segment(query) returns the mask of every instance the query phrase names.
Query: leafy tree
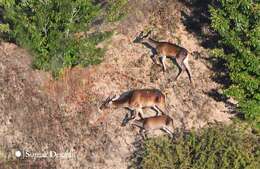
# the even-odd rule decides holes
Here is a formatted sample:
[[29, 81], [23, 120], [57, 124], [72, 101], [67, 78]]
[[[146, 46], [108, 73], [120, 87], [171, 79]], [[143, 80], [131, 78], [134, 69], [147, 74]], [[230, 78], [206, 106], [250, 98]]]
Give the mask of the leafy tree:
[[128, 0], [109, 0], [107, 13], [107, 19], [109, 22], [113, 22], [118, 20], [122, 18], [125, 14], [125, 11], [122, 10], [124, 10], [126, 5], [127, 5]]
[[140, 151], [135, 153], [135, 157], [133, 158], [134, 168], [153, 169], [232, 169], [254, 169], [258, 168], [260, 164], [259, 139], [258, 137], [242, 128], [233, 125], [229, 126], [215, 125], [204, 129], [199, 133], [188, 133], [190, 134], [179, 133], [180, 135], [174, 142], [167, 137], [158, 137], [145, 140]]
[[217, 0], [218, 4], [214, 6], [211, 6], [210, 10], [212, 23], [212, 27], [218, 32], [221, 38], [219, 42], [219, 49], [215, 49], [213, 53], [217, 56], [224, 58], [227, 62], [227, 65], [229, 69], [229, 74], [232, 84], [225, 92], [227, 95], [232, 96], [239, 102], [239, 108], [244, 114], [245, 119], [251, 120], [257, 123], [258, 127], [260, 127], [260, 4], [258, 0]]
[[[69, 67], [80, 64], [85, 66], [91, 64], [96, 64], [100, 62], [103, 56], [104, 50], [96, 47], [97, 43], [103, 40], [112, 33], [97, 33], [87, 36], [83, 33], [90, 28], [91, 24], [100, 13], [100, 8], [98, 4], [94, 4], [91, 0], [40, 0], [24, 0], [20, 1], [12, 0], [2, 0], [0, 3], [3, 9], [3, 14], [4, 24], [1, 24], [0, 29], [2, 33], [8, 34], [9, 40], [15, 40], [20, 45], [29, 49], [34, 53], [35, 57], [33, 64], [35, 68], [46, 70], [51, 70], [56, 76], [65, 67]], [[82, 33], [83, 36], [78, 36], [76, 35]]]

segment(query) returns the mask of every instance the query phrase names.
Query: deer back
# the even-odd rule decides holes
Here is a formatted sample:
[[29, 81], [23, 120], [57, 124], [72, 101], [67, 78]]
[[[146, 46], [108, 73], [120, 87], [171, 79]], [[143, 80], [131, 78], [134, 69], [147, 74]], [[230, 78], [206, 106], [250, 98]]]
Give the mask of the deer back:
[[143, 120], [143, 124], [144, 128], [148, 130], [151, 129], [160, 129], [166, 125], [167, 125], [168, 116], [166, 115], [162, 115], [160, 116], [156, 116], [145, 118]]
[[131, 99], [130, 98], [129, 103], [130, 105], [148, 107], [158, 104], [163, 103], [165, 102], [165, 98], [164, 94], [159, 91], [160, 90], [154, 89], [143, 89], [141, 90], [137, 90], [133, 91], [133, 93]]
[[162, 42], [158, 45], [157, 50], [158, 54], [162, 56], [175, 57], [179, 54], [182, 49], [183, 51], [183, 48], [175, 44], [167, 42]]

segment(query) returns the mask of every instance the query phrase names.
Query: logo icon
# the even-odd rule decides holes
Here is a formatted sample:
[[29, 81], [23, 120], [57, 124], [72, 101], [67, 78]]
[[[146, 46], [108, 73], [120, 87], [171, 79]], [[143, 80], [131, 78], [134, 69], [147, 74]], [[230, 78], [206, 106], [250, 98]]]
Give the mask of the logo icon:
[[21, 151], [17, 150], [15, 153], [15, 156], [19, 158], [19, 156], [20, 158], [22, 154]]

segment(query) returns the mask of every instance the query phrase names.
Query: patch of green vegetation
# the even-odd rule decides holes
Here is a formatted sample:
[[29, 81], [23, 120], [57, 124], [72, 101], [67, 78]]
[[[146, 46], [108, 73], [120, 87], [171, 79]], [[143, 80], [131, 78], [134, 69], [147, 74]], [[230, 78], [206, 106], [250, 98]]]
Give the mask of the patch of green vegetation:
[[107, 13], [107, 20], [110, 22], [114, 22], [119, 20], [126, 14], [124, 10], [126, 5], [128, 2], [128, 0], [109, 0], [109, 3]]
[[34, 54], [33, 66], [38, 69], [51, 71], [57, 77], [64, 67], [71, 67], [77, 65], [81, 65], [85, 66], [100, 63], [104, 54], [104, 49], [98, 48], [95, 46], [100, 42], [111, 36], [112, 32], [100, 32], [87, 36], [77, 37], [76, 34], [88, 31], [96, 17], [100, 15], [101, 10], [99, 5], [90, 0], [61, 0], [63, 1], [55, 0], [42, 1], [34, 0], [17, 1], [15, 0], [5, 0], [0, 2], [0, 5], [3, 9], [3, 24], [0, 24], [0, 29], [2, 33], [4, 32], [5, 37], [28, 49]]
[[227, 66], [229, 70], [229, 74], [232, 84], [225, 92], [226, 95], [234, 97], [239, 103], [239, 109], [243, 114], [245, 119], [254, 123], [260, 128], [260, 56], [260, 2], [255, 0], [217, 0], [216, 6], [211, 6], [210, 10], [213, 29], [220, 35], [219, 47], [213, 51], [215, 56], [223, 58], [227, 61]]
[[158, 137], [145, 140], [141, 148], [133, 160], [134, 168], [153, 169], [225, 169], [257, 169], [260, 165], [260, 142], [259, 136], [252, 134], [247, 130], [233, 125], [229, 126], [218, 125], [214, 125], [204, 129], [198, 133], [193, 133], [185, 134], [181, 133], [179, 137], [174, 141], [167, 137]]

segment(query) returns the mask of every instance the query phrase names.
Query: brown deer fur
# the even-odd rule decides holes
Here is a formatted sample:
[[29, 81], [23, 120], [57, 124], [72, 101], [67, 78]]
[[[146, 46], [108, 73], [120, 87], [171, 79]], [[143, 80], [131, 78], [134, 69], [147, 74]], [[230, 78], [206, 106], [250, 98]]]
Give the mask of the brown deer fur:
[[139, 113], [140, 119], [138, 120], [134, 120], [132, 123], [132, 125], [134, 125], [140, 128], [141, 131], [140, 131], [143, 136], [147, 134], [146, 133], [152, 130], [156, 130], [160, 129], [164, 131], [170, 135], [172, 138], [173, 133], [174, 132], [170, 130], [170, 127], [174, 128], [173, 124], [173, 120], [170, 116], [166, 115], [153, 116], [153, 117], [142, 118], [142, 117]]
[[162, 42], [156, 41], [151, 38], [149, 38], [149, 36], [151, 33], [151, 31], [150, 31], [145, 35], [143, 35], [143, 32], [139, 33], [141, 34], [135, 38], [134, 43], [138, 43], [147, 44], [156, 50], [156, 54], [155, 54], [153, 59], [155, 63], [157, 63], [156, 59], [156, 55], [160, 56], [161, 58], [161, 63], [163, 67], [163, 70], [166, 71], [165, 61], [166, 57], [172, 59], [176, 59], [176, 62], [179, 68], [179, 72], [176, 77], [175, 80], [179, 80], [178, 79], [184, 69], [187, 73], [191, 84], [193, 84], [192, 79], [192, 77], [190, 69], [188, 62], [188, 53], [187, 49], [184, 48], [175, 44], [168, 42]]
[[162, 115], [166, 111], [165, 96], [160, 90], [156, 89], [135, 89], [137, 90], [132, 90], [122, 94], [121, 95], [117, 97], [115, 96], [111, 98], [110, 97], [101, 105], [100, 109], [108, 108], [115, 107], [113, 108], [123, 107], [128, 108], [133, 111], [135, 111], [135, 115], [136, 115], [136, 111], [141, 113], [142, 115], [143, 113], [142, 109], [147, 107], [152, 108], [156, 111], [156, 116], [160, 111]]

